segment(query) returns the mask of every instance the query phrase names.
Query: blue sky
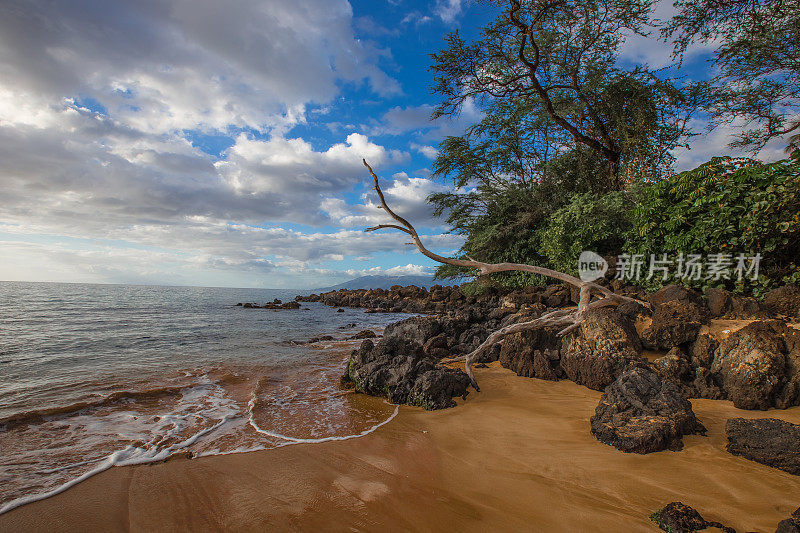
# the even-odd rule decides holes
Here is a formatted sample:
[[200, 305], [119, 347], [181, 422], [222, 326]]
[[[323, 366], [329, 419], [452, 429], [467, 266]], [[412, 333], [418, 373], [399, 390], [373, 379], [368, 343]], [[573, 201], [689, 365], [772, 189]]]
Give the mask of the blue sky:
[[[0, 280], [14, 280], [300, 288], [325, 286], [364, 274], [415, 274], [432, 271], [432, 263], [409, 247], [401, 233], [363, 233], [363, 227], [382, 221], [360, 160], [365, 156], [381, 175], [388, 200], [417, 225], [433, 249], [451, 254], [461, 243], [432, 215], [424, 197], [446, 185], [431, 179], [430, 168], [439, 141], [479, 119], [480, 111], [468, 105], [457, 120], [427, 120], [437, 100], [430, 92], [429, 54], [441, 49], [446, 32], [458, 29], [469, 39], [488, 20], [491, 8], [462, 0], [409, 1], [279, 0], [226, 3], [208, 0], [47, 2], [33, 0], [12, 2], [0, 22], [0, 234]], [[636, 36], [623, 47], [622, 61], [661, 67], [668, 64], [670, 45]], [[677, 168], [685, 168], [724, 152], [730, 131], [722, 128], [695, 140], [691, 152], [677, 153]], [[706, 77], [708, 48], [694, 49], [682, 72], [693, 78]], [[668, 17], [672, 5], [661, 2], [656, 13]], [[766, 151], [765, 158], [779, 157], [778, 150]]]

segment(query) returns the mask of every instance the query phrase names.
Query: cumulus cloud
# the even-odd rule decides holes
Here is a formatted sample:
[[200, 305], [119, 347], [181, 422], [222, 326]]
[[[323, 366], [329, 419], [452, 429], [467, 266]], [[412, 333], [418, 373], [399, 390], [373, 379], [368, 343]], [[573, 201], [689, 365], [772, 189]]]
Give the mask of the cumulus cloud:
[[459, 115], [454, 117], [440, 117], [434, 120], [430, 120], [436, 106], [426, 104], [415, 106], [398, 106], [390, 109], [382, 117], [364, 126], [365, 130], [368, 134], [377, 136], [388, 135], [396, 136], [411, 133], [416, 134], [419, 140], [426, 142], [438, 142], [448, 136], [454, 136], [461, 135], [467, 127], [476, 123], [484, 116], [473, 100], [467, 100], [464, 104]]
[[[434, 192], [442, 192], [448, 188], [430, 179], [421, 177], [410, 177], [404, 172], [393, 174], [392, 181], [387, 185], [383, 182], [381, 186], [388, 204], [394, 211], [413, 223], [418, 228], [435, 228], [441, 230], [442, 220], [433, 216], [433, 209], [426, 201], [427, 197]], [[394, 222], [381, 208], [376, 194], [371, 191], [362, 195], [362, 204], [350, 205], [339, 198], [331, 197], [326, 198], [321, 202], [320, 207], [338, 225], [345, 227], [369, 226]]]
[[377, 67], [375, 59], [386, 52], [355, 39], [351, 25], [353, 12], [347, 1], [325, 0], [294, 1], [276, 0], [265, 3], [252, 0], [232, 4], [209, 0], [113, 2], [94, 0], [78, 3], [26, 0], [7, 3], [0, 24], [0, 60], [6, 85], [12, 80], [17, 95], [36, 94], [53, 101], [65, 96], [91, 95], [114, 115], [141, 130], [162, 132], [199, 127], [223, 129], [231, 125], [261, 129], [275, 127], [278, 116], [291, 123], [309, 102], [325, 102], [337, 95], [337, 80], [357, 83], [365, 79], [379, 95], [399, 92], [399, 85]]
[[[287, 229], [281, 222], [308, 226], [339, 225], [338, 213], [349, 229], [357, 226], [346, 218], [361, 216], [366, 208], [348, 206], [340, 197], [365, 179], [361, 158], [366, 157], [376, 169], [407, 161], [410, 154], [386, 148], [352, 126], [344, 125], [329, 146], [320, 147], [289, 133], [292, 127], [326, 111], [345, 85], [366, 86], [379, 97], [399, 93], [401, 87], [378, 66], [389, 52], [354, 36], [352, 8], [345, 0], [270, 1], [246, 0], [232, 4], [208, 0], [55, 3], [42, 0], [13, 0], [5, 4], [0, 23], [0, 215], [0, 232], [20, 238], [2, 241], [0, 278], [15, 279], [32, 262], [43, 266], [36, 278], [54, 280], [189, 283], [198, 272], [245, 272], [274, 275], [290, 270], [311, 276], [317, 263], [408, 250], [401, 235], [366, 235], [358, 230], [326, 231]], [[389, 189], [393, 199], [414, 214], [413, 201], [424, 206], [424, 192], [433, 186], [405, 178]], [[190, 140], [196, 132], [231, 136], [232, 145], [214, 156], [197, 149]], [[427, 240], [442, 251], [458, 248], [457, 238], [432, 234]], [[336, 213], [337, 200], [345, 205]]]

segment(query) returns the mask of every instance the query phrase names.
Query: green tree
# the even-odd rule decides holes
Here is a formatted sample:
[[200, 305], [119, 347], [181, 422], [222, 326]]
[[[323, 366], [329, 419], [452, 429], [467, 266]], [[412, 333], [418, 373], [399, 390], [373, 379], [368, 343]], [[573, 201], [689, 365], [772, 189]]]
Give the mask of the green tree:
[[[746, 147], [758, 152], [769, 140], [800, 130], [800, 0], [678, 0], [675, 5], [680, 11], [663, 29], [664, 38], [675, 37], [675, 55], [681, 58], [692, 43], [716, 44], [712, 62], [720, 72], [704, 87], [711, 102], [708, 108], [715, 123], [746, 123], [731, 146]], [[789, 142], [797, 143], [797, 136]]]
[[670, 150], [685, 139], [687, 117], [700, 101], [701, 91], [686, 92], [644, 68], [624, 70], [617, 66], [617, 53], [624, 31], [641, 32], [650, 15], [651, 0], [608, 0], [596, 1], [511, 0], [502, 3], [499, 15], [484, 28], [480, 37], [468, 44], [457, 32], [447, 36], [447, 48], [432, 56], [436, 82], [433, 90], [444, 98], [434, 116], [457, 114], [466, 100], [476, 100], [479, 104], [511, 98], [524, 99], [530, 114], [538, 119], [546, 119], [556, 140], [558, 152], [577, 149], [592, 151], [604, 165], [594, 189], [598, 192], [623, 189], [630, 176], [656, 176], [671, 163]]

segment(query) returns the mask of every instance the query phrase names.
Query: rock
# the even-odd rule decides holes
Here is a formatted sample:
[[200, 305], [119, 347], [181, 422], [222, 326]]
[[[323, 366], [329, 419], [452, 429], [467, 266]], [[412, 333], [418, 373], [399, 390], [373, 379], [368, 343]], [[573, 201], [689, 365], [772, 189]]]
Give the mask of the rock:
[[676, 301], [686, 306], [696, 308], [702, 319], [708, 318], [709, 311], [701, 295], [697, 292], [677, 284], [670, 284], [647, 297], [652, 306], [657, 306]]
[[388, 325], [384, 330], [384, 338], [394, 337], [403, 338], [418, 345], [422, 348], [429, 339], [441, 332], [441, 325], [439, 321], [432, 317], [413, 317]]
[[640, 346], [637, 333], [631, 321], [607, 308], [601, 308], [587, 314], [579, 327], [568, 334], [562, 339], [560, 365], [570, 380], [595, 390], [602, 390], [616, 379], [619, 374], [631, 361], [640, 360]]
[[333, 336], [329, 335], [319, 335], [321, 336], [317, 336], [313, 337], [307, 341], [309, 344], [319, 342], [331, 341], [335, 340]]
[[698, 334], [701, 326], [707, 320], [710, 313], [701, 296], [696, 292], [679, 285], [669, 285], [650, 295], [649, 300], [653, 307], [652, 324], [641, 334], [641, 340], [644, 347], [650, 350], [667, 350], [685, 343], [694, 341]]
[[791, 317], [800, 317], [800, 287], [797, 285], [787, 285], [782, 287], [775, 289], [766, 294], [763, 300], [762, 305], [765, 310], [771, 313]]
[[694, 384], [695, 374], [687, 355], [679, 348], [675, 347], [665, 355], [652, 361], [653, 368], [662, 378], [675, 384], [680, 389], [682, 394], [688, 398], [694, 396]]
[[554, 308], [562, 307], [568, 305], [570, 302], [570, 290], [563, 285], [559, 284], [553, 284], [547, 286], [542, 296], [542, 302], [549, 307]]
[[683, 397], [676, 385], [661, 378], [654, 370], [641, 363], [634, 363], [623, 371], [620, 375], [604, 392], [591, 420], [591, 432], [601, 442], [613, 446], [622, 451], [644, 454], [668, 449], [679, 450], [683, 447], [682, 436], [692, 434], [705, 434], [705, 428], [696, 418], [690, 402]]
[[505, 337], [502, 344], [499, 355], [499, 361], [502, 366], [514, 371], [517, 375], [555, 381], [566, 376], [560, 365], [560, 348], [561, 340], [557, 335], [560, 328], [551, 328], [518, 332]]
[[377, 336], [375, 332], [371, 330], [363, 330], [356, 334], [348, 338], [351, 340], [366, 339], [374, 338]]
[[349, 323], [345, 325], [339, 327], [339, 329], [350, 329], [355, 328], [357, 324], [355, 323]]
[[352, 352], [342, 381], [343, 385], [353, 387], [360, 392], [385, 397], [393, 403], [406, 403], [419, 406], [429, 410], [455, 406], [453, 396], [466, 396], [469, 378], [462, 370], [437, 367], [434, 360], [426, 356], [421, 345], [401, 336], [385, 336], [376, 346], [369, 340], [364, 340], [359, 349]]
[[720, 343], [708, 334], [704, 334], [698, 336], [693, 343], [690, 344], [688, 352], [691, 364], [694, 368], [701, 367], [711, 367], [714, 359], [714, 353]]
[[621, 316], [628, 318], [631, 322], [635, 322], [640, 316], [652, 316], [652, 311], [638, 302], [632, 301], [627, 301], [616, 308], [615, 313]]
[[423, 351], [428, 355], [440, 359], [449, 356], [448, 343], [448, 336], [443, 332], [428, 339], [423, 346]]
[[344, 311], [344, 309], [340, 308], [335, 312], [339, 313], [343, 313]]
[[242, 306], [244, 305], [240, 302], [241, 303], [237, 303], [236, 306]]
[[772, 407], [786, 408], [800, 403], [800, 343], [797, 331], [790, 331], [785, 324], [775, 321], [755, 321], [738, 330], [722, 341], [715, 352], [714, 361], [711, 371], [718, 376], [725, 397], [733, 402], [737, 408], [766, 410]]
[[702, 530], [713, 527], [720, 529], [726, 533], [736, 533], [735, 530], [718, 522], [708, 521], [703, 518], [700, 513], [691, 507], [680, 502], [672, 502], [650, 516], [650, 519], [664, 531], [671, 533], [689, 533]]
[[682, 302], [677, 300], [668, 302], [656, 306], [652, 316], [651, 325], [641, 334], [641, 342], [644, 347], [651, 350], [667, 350], [686, 343], [692, 342], [696, 339], [702, 325], [701, 316], [695, 306], [688, 306]]
[[732, 302], [731, 293], [725, 289], [715, 288], [709, 288], [705, 294], [710, 312], [711, 316], [716, 318], [724, 316], [731, 310]]
[[800, 533], [800, 507], [793, 512], [790, 518], [784, 520], [779, 523], [775, 533]]
[[794, 424], [773, 418], [755, 419], [734, 418], [727, 421], [725, 429], [728, 440], [727, 450], [732, 454], [785, 471], [791, 474], [800, 475], [800, 425]]

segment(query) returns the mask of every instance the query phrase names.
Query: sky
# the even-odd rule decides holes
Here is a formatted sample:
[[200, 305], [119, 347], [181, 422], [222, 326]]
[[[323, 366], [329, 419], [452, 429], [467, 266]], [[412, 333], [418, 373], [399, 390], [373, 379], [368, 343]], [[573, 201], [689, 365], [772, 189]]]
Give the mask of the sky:
[[[430, 175], [439, 142], [480, 119], [480, 110], [467, 104], [458, 118], [429, 121], [438, 98], [430, 92], [429, 54], [443, 48], [446, 34], [457, 29], [469, 39], [489, 20], [490, 7], [465, 0], [240, 0], [232, 3], [213, 0], [4, 0], [0, 22], [0, 280], [288, 288], [320, 288], [362, 275], [423, 274], [433, 272], [433, 263], [415, 251], [400, 232], [362, 232], [365, 227], [385, 221], [361, 160], [365, 157], [381, 177], [388, 203], [415, 224], [430, 249], [452, 255], [463, 242], [432, 214], [424, 198], [449, 186]], [[678, 171], [728, 152], [730, 128], [720, 128], [693, 140], [692, 149], [675, 152]], [[671, 45], [635, 35], [622, 46], [621, 61], [667, 67]], [[709, 47], [694, 47], [682, 69], [693, 78], [707, 77]], [[773, 145], [760, 154], [763, 159], [779, 159], [781, 150]], [[670, 16], [671, 4], [660, 2], [655, 15]]]

